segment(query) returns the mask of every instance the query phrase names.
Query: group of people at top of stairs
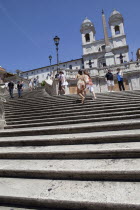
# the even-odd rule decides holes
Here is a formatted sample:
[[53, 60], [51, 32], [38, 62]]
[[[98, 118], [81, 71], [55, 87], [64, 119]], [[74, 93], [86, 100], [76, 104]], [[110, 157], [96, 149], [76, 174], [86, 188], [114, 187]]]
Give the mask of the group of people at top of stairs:
[[[113, 74], [112, 74], [110, 69], [109, 69], [107, 74], [105, 76], [108, 88], [108, 92], [113, 92], [114, 84]], [[117, 72], [117, 77], [118, 85], [121, 92], [122, 90], [125, 91], [125, 88], [123, 82], [123, 73], [118, 67]]]
[[[85, 70], [86, 71], [79, 70], [77, 76], [76, 74], [77, 84], [77, 94], [81, 97], [82, 101], [83, 104], [84, 102], [87, 91], [88, 91], [93, 94], [93, 99], [96, 99], [96, 95], [94, 91], [94, 85], [92, 81], [92, 79], [88, 72]], [[65, 86], [69, 85], [68, 84], [66, 80], [63, 72], [61, 71], [60, 70], [58, 77], [57, 77], [59, 80], [58, 95], [65, 94]], [[113, 74], [112, 74], [110, 69], [108, 69], [108, 71], [105, 76], [105, 77], [107, 84], [108, 88], [108, 92], [113, 92], [114, 84]], [[117, 72], [117, 79], [120, 91], [125, 90], [125, 88], [123, 82], [123, 73], [118, 67]]]

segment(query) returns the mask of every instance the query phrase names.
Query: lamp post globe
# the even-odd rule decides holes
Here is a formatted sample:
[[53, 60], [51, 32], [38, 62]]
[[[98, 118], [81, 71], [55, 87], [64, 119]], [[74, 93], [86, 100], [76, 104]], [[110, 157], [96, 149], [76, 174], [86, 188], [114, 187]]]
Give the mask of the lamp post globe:
[[49, 58], [50, 62], [50, 67], [51, 65], [52, 56], [50, 54]]
[[59, 44], [60, 38], [57, 36], [54, 37], [54, 42], [57, 47]]

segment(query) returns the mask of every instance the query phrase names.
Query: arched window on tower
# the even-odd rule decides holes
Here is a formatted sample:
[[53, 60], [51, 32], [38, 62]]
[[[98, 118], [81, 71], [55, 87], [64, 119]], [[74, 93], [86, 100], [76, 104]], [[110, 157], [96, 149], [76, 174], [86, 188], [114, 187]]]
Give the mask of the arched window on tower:
[[120, 34], [120, 28], [117, 24], [114, 29], [115, 29], [115, 34], [117, 34], [115, 35]]
[[86, 42], [90, 42], [90, 36], [88, 32], [85, 36]]

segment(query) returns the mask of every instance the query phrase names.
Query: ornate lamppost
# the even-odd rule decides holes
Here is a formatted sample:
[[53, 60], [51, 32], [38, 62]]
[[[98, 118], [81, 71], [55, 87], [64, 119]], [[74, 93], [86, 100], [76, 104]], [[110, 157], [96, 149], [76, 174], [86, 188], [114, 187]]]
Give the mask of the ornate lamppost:
[[58, 75], [59, 67], [59, 62], [58, 51], [58, 47], [60, 39], [58, 36], [55, 36], [54, 38], [54, 42], [56, 46], [56, 50], [57, 58], [57, 73]]
[[51, 65], [52, 56], [50, 54], [49, 58], [50, 62], [50, 67]]

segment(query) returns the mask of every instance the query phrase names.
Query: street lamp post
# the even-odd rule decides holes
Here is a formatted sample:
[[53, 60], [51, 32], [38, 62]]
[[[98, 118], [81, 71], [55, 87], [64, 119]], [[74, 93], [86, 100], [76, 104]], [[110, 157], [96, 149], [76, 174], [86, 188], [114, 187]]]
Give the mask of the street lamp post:
[[54, 38], [54, 42], [56, 46], [56, 50], [57, 58], [57, 73], [58, 75], [59, 67], [59, 62], [58, 51], [58, 47], [60, 39], [58, 36], [55, 36]]
[[50, 54], [49, 58], [50, 62], [50, 67], [51, 65], [52, 56]]

